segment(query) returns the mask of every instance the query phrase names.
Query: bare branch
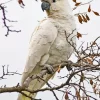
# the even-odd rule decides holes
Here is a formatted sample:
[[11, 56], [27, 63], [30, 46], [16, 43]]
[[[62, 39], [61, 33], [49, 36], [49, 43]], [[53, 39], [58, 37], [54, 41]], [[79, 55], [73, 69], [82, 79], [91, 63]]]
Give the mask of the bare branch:
[[4, 26], [5, 26], [7, 30], [7, 34], [4, 35], [7, 36], [8, 36], [10, 32], [17, 32], [17, 33], [22, 31], [20, 30], [13, 30], [9, 28], [11, 27], [7, 25], [7, 21], [11, 22], [15, 22], [16, 21], [12, 21], [8, 19], [7, 19], [5, 11], [5, 8], [7, 7], [3, 6], [3, 4], [4, 3], [0, 4], [0, 9], [2, 12], [3, 18], [2, 18]]
[[[16, 71], [16, 72], [11, 72], [8, 70], [9, 69], [8, 67], [10, 66], [7, 65], [8, 66], [2, 65], [2, 76], [0, 76], [0, 80], [2, 80], [2, 79], [7, 79], [5, 78], [6, 76], [15, 75], [15, 74], [22, 75]], [[6, 67], [7, 67], [7, 68]], [[6, 69], [5, 68], [6, 68]]]

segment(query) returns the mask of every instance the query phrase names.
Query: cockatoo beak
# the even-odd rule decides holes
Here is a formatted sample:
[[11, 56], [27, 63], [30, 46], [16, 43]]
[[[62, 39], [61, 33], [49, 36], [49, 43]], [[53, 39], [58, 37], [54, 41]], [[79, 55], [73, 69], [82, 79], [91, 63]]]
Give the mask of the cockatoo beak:
[[50, 3], [46, 1], [43, 1], [41, 5], [41, 7], [43, 11], [45, 10], [47, 10], [45, 11], [50, 10]]

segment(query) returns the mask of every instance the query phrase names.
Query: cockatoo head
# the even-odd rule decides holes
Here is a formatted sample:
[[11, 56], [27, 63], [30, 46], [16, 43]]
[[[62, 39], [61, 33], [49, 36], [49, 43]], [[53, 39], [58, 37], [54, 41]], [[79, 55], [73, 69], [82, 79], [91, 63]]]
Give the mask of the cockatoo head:
[[[41, 0], [42, 4], [41, 5], [42, 10], [44, 11], [44, 9], [47, 13], [47, 15], [51, 15], [64, 14], [66, 12], [70, 12], [70, 7], [68, 1], [69, 0]], [[67, 10], [67, 8], [68, 8], [68, 9]]]

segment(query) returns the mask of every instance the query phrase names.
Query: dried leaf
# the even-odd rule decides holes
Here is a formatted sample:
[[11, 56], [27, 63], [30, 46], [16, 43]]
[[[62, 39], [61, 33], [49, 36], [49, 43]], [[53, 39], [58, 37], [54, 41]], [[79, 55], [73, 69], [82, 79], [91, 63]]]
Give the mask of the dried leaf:
[[86, 58], [86, 60], [89, 64], [93, 64], [93, 62], [90, 58]]
[[76, 95], [78, 100], [80, 100], [80, 94], [76, 89]]
[[95, 88], [94, 91], [95, 95], [97, 91], [96, 90]]
[[66, 92], [65, 96], [65, 100], [68, 100], [69, 96], [68, 98], [68, 92]]
[[95, 89], [96, 88], [96, 84], [92, 87]]
[[78, 6], [82, 3], [80, 2], [81, 3], [76, 3], [75, 6]]
[[22, 0], [18, 0], [18, 2], [20, 5], [23, 1]]
[[91, 12], [91, 6], [89, 4], [88, 12]]
[[18, 0], [18, 3], [23, 5], [24, 6], [25, 6], [23, 2], [23, 0]]
[[79, 14], [78, 17], [78, 19], [81, 24], [82, 24], [83, 19], [82, 18]]
[[86, 22], [87, 22], [87, 20], [84, 15], [82, 15], [83, 21]]
[[95, 40], [92, 44], [92, 45], [96, 45], [96, 44]]
[[76, 3], [76, 0], [74, 0], [72, 1]]
[[93, 85], [93, 82], [91, 78], [90, 80], [90, 84]]
[[88, 57], [90, 57], [91, 58], [92, 60], [95, 56], [92, 55]]
[[80, 92], [76, 91], [76, 95], [78, 98], [79, 94], [79, 93]]
[[95, 95], [97, 91], [96, 86], [98, 84], [94, 84], [93, 88]]
[[58, 74], [60, 72], [61, 68], [61, 64], [60, 64], [57, 70]]
[[82, 33], [81, 35], [78, 31], [77, 33], [77, 38], [80, 39], [78, 38], [82, 37]]
[[89, 22], [90, 19], [88, 15], [86, 13], [86, 18]]
[[97, 12], [93, 11], [94, 14], [98, 16], [100, 16], [100, 14]]

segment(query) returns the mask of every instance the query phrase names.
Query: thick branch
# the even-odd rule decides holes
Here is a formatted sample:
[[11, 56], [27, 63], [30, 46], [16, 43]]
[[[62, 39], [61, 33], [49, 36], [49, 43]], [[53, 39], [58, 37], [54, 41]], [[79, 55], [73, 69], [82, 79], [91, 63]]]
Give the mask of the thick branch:
[[[32, 91], [28, 89], [24, 86], [20, 86], [18, 85], [14, 87], [8, 87], [0, 88], [0, 93], [11, 92], [17, 92], [21, 93], [21, 91], [27, 91], [31, 93], [36, 93], [42, 91], [51, 90], [49, 91], [56, 90], [63, 88], [65, 86], [70, 84], [70, 80], [71, 80], [73, 76], [82, 71], [93, 70], [91, 71], [96, 70], [100, 70], [100, 65], [94, 65], [86, 64], [82, 65], [77, 63], [72, 63], [74, 62], [70, 63], [70, 66], [79, 67], [81, 67], [80, 70], [76, 71], [71, 73], [68, 78], [67, 81], [59, 86], [50, 88], [46, 88], [37, 90], [34, 90]], [[60, 64], [62, 68], [63, 67], [69, 65], [69, 63], [68, 62]], [[58, 68], [59, 64], [55, 64], [54, 66], [55, 70], [55, 72]], [[43, 71], [45, 70], [41, 71], [41, 74], [44, 75], [47, 73], [47, 70]], [[40, 76], [41, 78], [41, 75]]]

